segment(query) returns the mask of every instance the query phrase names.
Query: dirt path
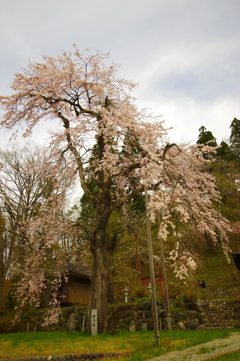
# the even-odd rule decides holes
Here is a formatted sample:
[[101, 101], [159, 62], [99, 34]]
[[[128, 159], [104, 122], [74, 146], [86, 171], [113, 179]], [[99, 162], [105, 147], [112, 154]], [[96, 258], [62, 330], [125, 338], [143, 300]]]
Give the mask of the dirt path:
[[232, 333], [229, 337], [222, 339], [218, 339], [205, 343], [201, 344], [178, 351], [170, 352], [164, 355], [156, 357], [147, 361], [199, 361], [210, 360], [215, 357], [231, 352], [235, 351], [240, 349], [240, 333], [236, 332], [237, 333]]

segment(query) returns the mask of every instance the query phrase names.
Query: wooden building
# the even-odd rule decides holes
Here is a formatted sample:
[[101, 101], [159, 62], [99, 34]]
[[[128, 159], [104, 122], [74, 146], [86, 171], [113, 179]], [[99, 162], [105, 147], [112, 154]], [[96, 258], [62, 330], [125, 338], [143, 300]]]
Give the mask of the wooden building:
[[[80, 304], [85, 305], [89, 304], [90, 300], [91, 290], [91, 271], [89, 268], [79, 264], [68, 263], [67, 265], [61, 267], [60, 271], [62, 275], [62, 284], [59, 290], [59, 294], [62, 295], [61, 300], [61, 305], [65, 306], [73, 304]], [[42, 307], [48, 307], [50, 299], [50, 293], [48, 289], [44, 294], [43, 300], [41, 304]]]

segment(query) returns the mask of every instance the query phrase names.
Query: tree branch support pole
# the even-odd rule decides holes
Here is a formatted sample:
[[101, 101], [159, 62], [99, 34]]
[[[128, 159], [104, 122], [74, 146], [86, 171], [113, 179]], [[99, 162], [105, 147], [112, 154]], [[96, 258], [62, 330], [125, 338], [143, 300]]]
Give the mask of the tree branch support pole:
[[[167, 328], [168, 330], [172, 330], [171, 317], [170, 308], [169, 297], [168, 288], [167, 277], [165, 261], [164, 248], [163, 241], [162, 237], [159, 237], [160, 245], [161, 257], [162, 269], [164, 285], [165, 299], [166, 303], [167, 321]], [[160, 228], [160, 224], [161, 220], [160, 217], [160, 213], [158, 211], [158, 223]]]
[[146, 214], [147, 232], [148, 244], [149, 254], [150, 274], [151, 283], [152, 297], [153, 320], [154, 326], [154, 335], [155, 339], [154, 340], [155, 346], [159, 346], [160, 344], [159, 327], [158, 316], [157, 305], [156, 296], [155, 275], [154, 269], [153, 254], [152, 242], [151, 233], [151, 229], [149, 213], [148, 206], [148, 199], [147, 186], [145, 183], [144, 188], [145, 194]]

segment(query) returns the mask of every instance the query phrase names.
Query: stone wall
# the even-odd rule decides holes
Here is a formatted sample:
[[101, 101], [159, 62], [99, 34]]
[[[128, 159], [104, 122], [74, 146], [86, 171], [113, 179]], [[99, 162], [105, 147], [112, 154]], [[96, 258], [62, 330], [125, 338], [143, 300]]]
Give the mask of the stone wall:
[[[215, 301], [208, 301], [204, 299], [199, 299], [197, 300], [171, 300], [171, 319], [173, 329], [198, 329], [202, 330], [213, 329], [231, 329], [240, 325], [240, 301], [225, 301], [221, 300]], [[149, 330], [153, 329], [152, 312], [152, 306], [150, 301], [144, 301], [138, 304], [126, 304], [118, 306], [109, 316], [108, 331], [113, 332], [118, 329], [140, 330], [146, 328]], [[166, 329], [166, 314], [164, 300], [158, 303], [158, 311], [161, 329]]]
[[[232, 329], [235, 327], [239, 327], [240, 321], [240, 301], [230, 301], [222, 300], [208, 301], [204, 299], [199, 299], [198, 300], [188, 301], [185, 306], [186, 310], [185, 311], [183, 307], [183, 312], [173, 312], [173, 323], [175, 327], [182, 329], [199, 329], [203, 330], [216, 329]], [[179, 316], [183, 316], [181, 320], [179, 320]]]
[[[41, 356], [27, 357], [23, 357], [12, 359], [10, 360], [13, 361], [92, 361], [104, 359], [109, 357], [109, 358], [121, 356], [121, 355], [114, 353], [85, 353], [81, 354], [64, 355], [52, 356]], [[8, 359], [0, 359], [0, 361], [9, 361], [9, 357]]]
[[[215, 329], [220, 328], [227, 329], [236, 327], [240, 327], [240, 301], [225, 301], [221, 300], [215, 301], [209, 301], [205, 299], [191, 300], [179, 300], [173, 299], [170, 303], [172, 325], [173, 329]], [[117, 305], [110, 305], [108, 311], [108, 331], [113, 333], [120, 329], [135, 330], [153, 330], [152, 306], [150, 299], [139, 303], [125, 303]], [[53, 327], [41, 327], [44, 320], [44, 313], [42, 309], [40, 312], [40, 317], [28, 318], [22, 323], [22, 328], [15, 331], [8, 328], [8, 332], [45, 331], [55, 330], [72, 331], [86, 331], [86, 326], [88, 323], [89, 309], [77, 306], [63, 309], [63, 317], [58, 324]], [[161, 329], [166, 329], [166, 314], [164, 300], [158, 301], [158, 310], [160, 325]]]

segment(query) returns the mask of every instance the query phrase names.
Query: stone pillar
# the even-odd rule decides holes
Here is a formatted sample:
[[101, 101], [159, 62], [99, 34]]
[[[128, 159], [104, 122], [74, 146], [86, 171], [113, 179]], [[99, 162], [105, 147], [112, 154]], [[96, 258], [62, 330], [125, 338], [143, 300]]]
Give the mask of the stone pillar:
[[68, 327], [69, 331], [75, 331], [76, 329], [76, 323], [75, 314], [73, 313], [71, 313], [68, 320]]
[[98, 333], [98, 326], [97, 313], [97, 309], [92, 309], [91, 312], [91, 334], [92, 336], [96, 336]]
[[136, 330], [136, 325], [133, 319], [131, 322], [130, 320], [129, 327], [129, 331], [131, 332], [135, 332]]

